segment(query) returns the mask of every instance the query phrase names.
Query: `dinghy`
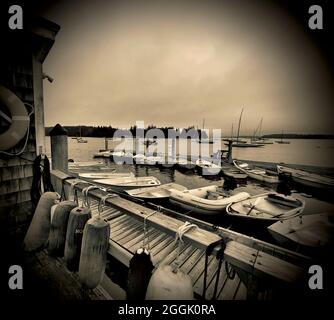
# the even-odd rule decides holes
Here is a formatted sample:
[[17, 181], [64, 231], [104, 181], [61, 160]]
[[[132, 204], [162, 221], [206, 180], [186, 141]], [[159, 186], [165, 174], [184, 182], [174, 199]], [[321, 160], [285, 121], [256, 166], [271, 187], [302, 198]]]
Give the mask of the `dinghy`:
[[334, 179], [330, 177], [325, 176], [313, 173], [303, 170], [299, 169], [295, 169], [287, 167], [281, 165], [277, 165], [277, 169], [279, 173], [283, 173], [291, 176], [295, 182], [299, 183], [306, 186], [314, 188], [318, 188], [325, 189], [334, 190]]
[[108, 187], [117, 191], [121, 191], [125, 190], [141, 188], [158, 186], [162, 183], [156, 178], [152, 176], [147, 176], [145, 177], [125, 177], [121, 178], [101, 179], [97, 179], [93, 181], [95, 182], [106, 187]]
[[151, 187], [141, 188], [130, 190], [125, 191], [128, 195], [145, 200], [147, 200], [164, 199], [169, 198], [171, 189], [175, 190], [182, 191], [186, 190], [187, 188], [181, 185], [174, 183], [167, 183], [169, 184], [165, 184], [155, 187]]
[[142, 154], [135, 154], [137, 155], [133, 156], [133, 163], [139, 165], [144, 165], [145, 163], [146, 156]]
[[94, 154], [93, 157], [96, 158], [110, 158], [112, 156], [112, 152], [110, 151], [101, 151], [99, 152]]
[[114, 171], [110, 172], [90, 172], [80, 173], [79, 176], [80, 178], [87, 179], [92, 179], [90, 180], [99, 179], [108, 179], [117, 178], [130, 177], [134, 177], [134, 174], [131, 172], [115, 172], [115, 168]]
[[328, 246], [334, 244], [333, 240], [334, 226], [333, 214], [331, 215], [325, 213], [319, 214], [306, 215], [281, 222], [277, 222], [271, 225], [267, 228], [270, 233], [279, 244], [284, 245], [311, 248], [319, 248]]
[[79, 169], [85, 167], [100, 167], [105, 165], [105, 163], [100, 161], [87, 161], [83, 162], [68, 162], [68, 168], [71, 169]]
[[178, 205], [183, 208], [195, 212], [209, 215], [223, 213], [227, 205], [232, 202], [239, 201], [249, 198], [251, 196], [245, 192], [241, 192], [233, 195], [229, 195], [219, 192], [219, 187], [215, 185], [205, 187], [196, 189], [180, 191], [181, 190], [170, 190], [170, 202], [174, 204]]
[[202, 159], [198, 159], [196, 162], [196, 167], [202, 175], [217, 175], [219, 174], [221, 170], [221, 166], [218, 165], [206, 160]]
[[269, 183], [279, 183], [279, 179], [278, 174], [274, 173], [275, 172], [270, 172], [267, 170], [253, 166], [247, 163], [234, 160], [233, 162], [236, 168], [245, 173], [250, 177], [259, 181]]
[[228, 215], [236, 218], [273, 223], [274, 222], [293, 218], [302, 214], [305, 205], [304, 201], [288, 196], [287, 196], [273, 192], [253, 196], [248, 199], [229, 204], [226, 209]]
[[234, 166], [229, 164], [227, 164], [222, 166], [222, 173], [226, 176], [235, 179], [246, 179], [248, 175], [245, 173], [241, 171]]

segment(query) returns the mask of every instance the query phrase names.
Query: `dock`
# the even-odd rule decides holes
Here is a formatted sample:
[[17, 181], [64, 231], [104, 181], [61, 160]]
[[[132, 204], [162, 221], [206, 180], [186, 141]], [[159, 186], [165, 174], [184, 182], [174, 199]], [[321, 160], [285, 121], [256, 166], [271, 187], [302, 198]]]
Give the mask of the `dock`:
[[[305, 266], [310, 262], [307, 257], [292, 252], [222, 228], [217, 231], [209, 231], [208, 225], [198, 223], [198, 228], [190, 231], [183, 236], [184, 242], [179, 256], [180, 270], [189, 275], [192, 280], [195, 298], [200, 299], [203, 293], [205, 259], [207, 247], [225, 237], [229, 240], [224, 251], [223, 262], [227, 262], [235, 271], [234, 278], [228, 275], [224, 266], [220, 269], [219, 280], [216, 298], [220, 300], [271, 299], [277, 286], [281, 286], [294, 289], [303, 283], [305, 275]], [[145, 217], [149, 216], [146, 222], [152, 261], [155, 268], [162, 264], [173, 264], [177, 256], [175, 237], [179, 227], [185, 224], [182, 220], [123, 198], [116, 194], [106, 200], [104, 210], [100, 213], [102, 218], [109, 223], [111, 229], [108, 253], [127, 267], [136, 250], [142, 246], [144, 234], [143, 225]], [[213, 298], [219, 260], [216, 257], [220, 249], [217, 245], [208, 258], [206, 288], [205, 299]], [[71, 195], [71, 180], [68, 175], [55, 169], [52, 173], [53, 183], [59, 192], [63, 189], [68, 199]], [[100, 201], [107, 193], [99, 189], [94, 189], [89, 192], [89, 205], [93, 215], [99, 214], [98, 209]], [[77, 178], [73, 177], [72, 181], [77, 181], [75, 188], [78, 192], [78, 201], [80, 205], [83, 201], [81, 190], [90, 185], [83, 180], [79, 182]], [[180, 214], [184, 219], [196, 224], [195, 219]]]

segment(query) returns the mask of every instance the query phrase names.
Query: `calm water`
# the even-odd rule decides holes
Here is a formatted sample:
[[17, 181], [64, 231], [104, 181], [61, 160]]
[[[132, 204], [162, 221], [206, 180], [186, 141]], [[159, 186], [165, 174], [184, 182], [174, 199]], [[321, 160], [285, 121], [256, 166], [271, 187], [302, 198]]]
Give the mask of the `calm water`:
[[[291, 144], [285, 145], [275, 144], [271, 145], [267, 145], [261, 148], [235, 148], [233, 151], [233, 158], [266, 161], [280, 162], [321, 166], [334, 166], [333, 156], [334, 152], [334, 140], [292, 140]], [[131, 171], [137, 176], [154, 176], [164, 183], [175, 182], [184, 186], [190, 189], [214, 184], [223, 186], [225, 180], [221, 177], [216, 178], [208, 177], [203, 177], [194, 173], [183, 174], [177, 170], [165, 169], [161, 169], [151, 166], [118, 165], [107, 159], [97, 159], [100, 161], [105, 161], [106, 167], [115, 168], [119, 172], [126, 172]], [[74, 139], [68, 138], [69, 152], [69, 158], [78, 161], [91, 161], [93, 158], [93, 154], [104, 148], [106, 142], [101, 138], [86, 138], [89, 143], [81, 144]], [[225, 216], [207, 217], [192, 215], [214, 224], [232, 228], [233, 229], [270, 242], [271, 240], [267, 233], [263, 228], [259, 230], [232, 223]], [[246, 185], [238, 185], [241, 191], [246, 191], [251, 194], [260, 193], [270, 189], [270, 186], [261, 185], [256, 181], [247, 179]], [[312, 213], [317, 213], [319, 209], [319, 204], [315, 198], [309, 199], [305, 199], [307, 203], [307, 208], [315, 208]], [[196, 150], [198, 143], [189, 141], [188, 150]], [[203, 148], [209, 148], [208, 152], [211, 153], [215, 151], [216, 145], [204, 145]], [[47, 136], [47, 154], [50, 158], [50, 140]], [[109, 140], [109, 147], [114, 148], [118, 143]], [[181, 212], [180, 208], [173, 208], [169, 203], [166, 205]], [[321, 202], [321, 205], [327, 206], [327, 204]], [[167, 148], [171, 151], [171, 145]], [[177, 148], [179, 153], [181, 148]], [[334, 210], [331, 205], [330, 210]], [[323, 210], [328, 211], [327, 207]], [[152, 152], [156, 150], [151, 149]]]
[[[298, 139], [292, 140], [290, 144], [273, 144], [258, 148], [233, 148], [233, 158], [243, 159], [276, 162], [311, 165], [327, 167], [334, 167], [334, 140], [325, 140]], [[86, 138], [89, 143], [83, 144], [78, 143], [75, 139], [68, 138], [69, 152], [69, 157], [77, 161], [88, 161], [92, 159], [94, 153], [105, 147], [105, 142], [103, 138]], [[204, 153], [211, 154], [220, 147], [218, 143], [212, 144], [205, 144], [199, 145], [196, 141], [190, 142], [188, 139], [186, 147], [177, 146], [177, 152], [183, 154], [186, 149], [189, 154], [192, 149], [195, 154], [198, 149]], [[158, 146], [151, 145], [149, 151], [153, 152], [163, 150], [163, 144], [171, 153], [171, 142], [165, 144], [163, 140]], [[109, 140], [109, 148], [115, 148], [119, 142]], [[47, 154], [50, 155], [50, 141], [48, 136], [46, 142]], [[131, 149], [132, 145], [128, 142], [125, 149]]]

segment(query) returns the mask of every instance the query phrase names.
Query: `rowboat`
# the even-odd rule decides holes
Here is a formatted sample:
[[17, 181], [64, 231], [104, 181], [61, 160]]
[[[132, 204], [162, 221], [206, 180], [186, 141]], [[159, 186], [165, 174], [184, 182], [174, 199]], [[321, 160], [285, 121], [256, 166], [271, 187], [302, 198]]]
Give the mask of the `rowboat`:
[[174, 183], [167, 183], [169, 184], [165, 184], [155, 187], [151, 187], [141, 188], [130, 190], [125, 191], [128, 195], [145, 200], [147, 200], [164, 199], [169, 198], [171, 189], [176, 190], [182, 191], [187, 189], [187, 188], [181, 185]]
[[145, 163], [146, 156], [142, 154], [135, 154], [137, 155], [133, 156], [133, 163], [136, 164], [140, 165], [144, 165]]
[[316, 188], [333, 190], [334, 188], [334, 179], [330, 177], [317, 174], [313, 173], [303, 170], [299, 169], [295, 169], [287, 167], [281, 165], [277, 165], [277, 169], [279, 173], [283, 173], [287, 175], [291, 175], [292, 179], [296, 182], [309, 187]]
[[245, 173], [250, 177], [259, 181], [269, 183], [279, 183], [279, 179], [278, 174], [272, 173], [264, 169], [253, 166], [247, 163], [234, 160], [233, 162], [236, 168]]
[[303, 215], [303, 216], [272, 224], [267, 228], [272, 236], [279, 244], [284, 245], [311, 248], [325, 247], [329, 245], [333, 245], [334, 237], [333, 238], [334, 230], [334, 225], [333, 216], [326, 213], [321, 214]]
[[110, 158], [112, 156], [112, 152], [110, 151], [101, 151], [97, 153], [96, 153], [93, 155], [95, 159], [96, 158]]
[[218, 165], [206, 160], [201, 159], [197, 159], [199, 160], [196, 160], [196, 167], [202, 175], [217, 175], [219, 174], [221, 170], [221, 166]]
[[283, 221], [284, 220], [293, 218], [302, 214], [306, 203], [302, 200], [272, 192], [253, 196], [248, 199], [229, 204], [226, 209], [228, 215], [234, 217], [256, 221], [269, 222]]
[[222, 172], [225, 176], [236, 179], [246, 179], [248, 175], [245, 173], [241, 171], [234, 166], [230, 165], [225, 165], [223, 166], [222, 167]]
[[219, 187], [215, 185], [205, 187], [183, 191], [177, 190], [171, 190], [169, 199], [172, 204], [178, 205], [183, 208], [197, 213], [210, 215], [215, 214], [224, 213], [226, 207], [229, 203], [246, 199], [250, 197], [249, 193], [242, 192], [232, 195], [230, 195], [219, 192]]
[[92, 161], [78, 162], [72, 161], [74, 162], [68, 162], [68, 168], [71, 169], [79, 169], [85, 167], [100, 167], [105, 165], [105, 163], [101, 161]]
[[130, 177], [134, 177], [134, 174], [131, 172], [115, 172], [115, 168], [114, 171], [110, 172], [90, 172], [80, 173], [79, 176], [80, 178], [87, 179], [95, 180], [96, 179], [108, 179], [117, 178]]
[[108, 187], [117, 191], [121, 191], [126, 190], [142, 188], [147, 187], [153, 187], [158, 186], [162, 183], [156, 178], [152, 176], [146, 176], [144, 177], [124, 177], [116, 178], [104, 179], [100, 179], [92, 180], [98, 184], [108, 188]]

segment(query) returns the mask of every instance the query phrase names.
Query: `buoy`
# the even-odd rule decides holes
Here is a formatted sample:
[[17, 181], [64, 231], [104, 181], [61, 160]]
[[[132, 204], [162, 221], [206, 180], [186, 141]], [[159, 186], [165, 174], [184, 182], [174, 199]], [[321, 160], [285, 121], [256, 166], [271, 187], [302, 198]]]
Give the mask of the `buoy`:
[[174, 266], [162, 264], [156, 269], [151, 278], [147, 289], [146, 298], [148, 300], [193, 300], [193, 285], [190, 276], [179, 269], [180, 263], [180, 257], [181, 247], [184, 242], [182, 236], [193, 228], [198, 228], [197, 225], [186, 222], [178, 228], [175, 241], [178, 243], [177, 252], [177, 256], [173, 264]]
[[84, 287], [92, 289], [96, 287], [101, 281], [105, 271], [110, 234], [110, 229], [109, 224], [99, 217], [92, 217], [86, 224], [84, 229], [82, 243], [79, 267], [79, 279]]
[[23, 245], [25, 251], [32, 251], [40, 249], [44, 247], [48, 239], [50, 228], [50, 212], [51, 208], [60, 197], [58, 193], [54, 192], [45, 192], [40, 198], [38, 203], [33, 217], [24, 240]]
[[130, 260], [128, 275], [127, 288], [127, 300], [134, 301], [140, 301], [145, 300], [145, 296], [150, 279], [154, 268], [149, 251], [140, 247]]
[[60, 257], [64, 256], [64, 252], [66, 236], [67, 226], [69, 217], [71, 210], [77, 207], [77, 203], [73, 201], [64, 201], [54, 205], [51, 209], [51, 223], [49, 236], [48, 241], [48, 254], [55, 256], [60, 256]]
[[71, 271], [77, 271], [79, 266], [81, 248], [83, 233], [84, 228], [86, 223], [91, 217], [91, 212], [90, 208], [86, 207], [77, 207], [72, 209], [69, 216], [66, 234], [65, 248], [64, 253], [64, 258], [66, 262], [67, 268]]
[[158, 267], [151, 277], [147, 290], [146, 296], [146, 300], [193, 300], [193, 289], [192, 282], [190, 276], [178, 269], [175, 273], [173, 270], [171, 265], [163, 265]]

